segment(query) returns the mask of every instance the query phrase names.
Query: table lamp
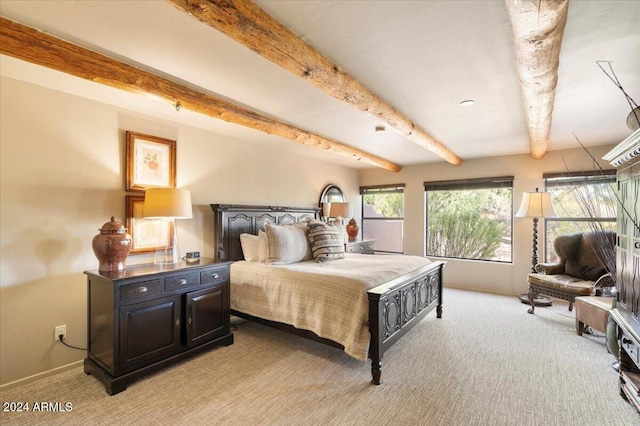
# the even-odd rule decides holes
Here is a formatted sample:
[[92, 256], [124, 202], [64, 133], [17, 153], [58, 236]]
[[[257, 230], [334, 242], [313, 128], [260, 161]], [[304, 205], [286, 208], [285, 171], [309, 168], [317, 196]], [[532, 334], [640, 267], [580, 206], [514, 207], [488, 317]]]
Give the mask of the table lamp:
[[329, 217], [345, 219], [349, 216], [350, 210], [350, 203], [346, 202], [330, 202]]
[[181, 219], [192, 218], [192, 213], [191, 196], [189, 191], [171, 188], [151, 188], [146, 190], [143, 211], [144, 217], [150, 219], [160, 219], [162, 222], [162, 228], [161, 236], [167, 236], [166, 241], [160, 241], [156, 249], [154, 260], [154, 264], [175, 264], [180, 262], [181, 258], [178, 244], [177, 231], [175, 219]]
[[[344, 224], [343, 219], [345, 219], [349, 216], [350, 212], [350, 203], [346, 202], [330, 202], [329, 217], [338, 218], [343, 226], [343, 231], [344, 233]], [[346, 236], [343, 233], [343, 238]]]

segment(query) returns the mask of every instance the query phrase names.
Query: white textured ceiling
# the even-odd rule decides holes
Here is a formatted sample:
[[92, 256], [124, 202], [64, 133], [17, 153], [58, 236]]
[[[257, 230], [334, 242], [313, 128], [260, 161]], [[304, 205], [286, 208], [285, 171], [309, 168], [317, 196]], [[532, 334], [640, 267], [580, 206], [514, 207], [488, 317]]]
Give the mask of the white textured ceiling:
[[[324, 1], [260, 0], [258, 4], [350, 74], [465, 160], [474, 158], [529, 153], [529, 142], [516, 69], [511, 27], [503, 1], [381, 1]], [[444, 161], [389, 130], [382, 135], [373, 132], [379, 121], [333, 98], [163, 1], [0, 1], [0, 15], [26, 25], [261, 112], [304, 129], [356, 147], [402, 165]], [[614, 144], [631, 134], [624, 121], [631, 110], [623, 95], [597, 66], [595, 60], [610, 60], [624, 89], [640, 103], [640, 1], [571, 1], [560, 58], [559, 78], [550, 139], [550, 150], [578, 147], [574, 134], [587, 146]], [[176, 112], [171, 106], [2, 56], [0, 70], [2, 75], [255, 142], [353, 167], [372, 167], [350, 159], [184, 110]], [[457, 104], [464, 99], [475, 99], [475, 106], [464, 108]]]

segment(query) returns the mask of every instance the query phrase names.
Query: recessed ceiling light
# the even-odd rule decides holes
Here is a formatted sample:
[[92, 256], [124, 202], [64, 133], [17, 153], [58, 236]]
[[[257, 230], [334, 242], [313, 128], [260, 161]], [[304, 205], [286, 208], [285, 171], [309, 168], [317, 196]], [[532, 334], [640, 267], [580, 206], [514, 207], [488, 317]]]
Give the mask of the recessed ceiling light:
[[376, 126], [375, 129], [375, 133], [382, 133], [386, 132], [386, 128], [383, 126]]
[[474, 105], [475, 101], [473, 100], [465, 100], [459, 103], [459, 105], [463, 107], [466, 107]]

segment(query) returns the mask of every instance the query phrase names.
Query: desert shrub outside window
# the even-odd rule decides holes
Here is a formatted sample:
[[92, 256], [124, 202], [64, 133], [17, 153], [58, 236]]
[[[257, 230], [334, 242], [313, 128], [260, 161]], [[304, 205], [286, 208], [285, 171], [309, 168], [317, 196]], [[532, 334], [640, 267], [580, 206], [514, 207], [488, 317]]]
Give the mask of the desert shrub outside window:
[[427, 256], [502, 262], [512, 262], [513, 176], [476, 179], [425, 182], [426, 242], [425, 252]]
[[362, 235], [364, 239], [375, 239], [375, 252], [403, 253], [404, 249], [404, 184], [395, 184], [393, 185], [369, 186], [360, 188], [362, 203]]
[[595, 170], [587, 172], [555, 173], [544, 174], [545, 190], [551, 194], [552, 204], [557, 217], [545, 219], [545, 262], [555, 262], [559, 260], [553, 248], [555, 238], [562, 235], [580, 232], [584, 233], [608, 230], [616, 231], [617, 201], [615, 192], [616, 170]]

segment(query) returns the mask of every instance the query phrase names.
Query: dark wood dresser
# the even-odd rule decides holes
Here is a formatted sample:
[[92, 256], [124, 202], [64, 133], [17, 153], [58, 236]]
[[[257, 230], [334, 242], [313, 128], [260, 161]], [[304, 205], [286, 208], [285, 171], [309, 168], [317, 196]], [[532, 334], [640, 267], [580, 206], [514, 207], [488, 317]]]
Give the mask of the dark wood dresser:
[[617, 245], [616, 249], [617, 261], [617, 307], [611, 311], [611, 316], [618, 326], [620, 373], [620, 392], [640, 413], [640, 229], [638, 225], [640, 221], [640, 130], [637, 130], [603, 158], [608, 161], [618, 169], [617, 178], [617, 190], [619, 201], [617, 217]]
[[88, 356], [84, 362], [84, 373], [93, 375], [102, 382], [110, 395], [124, 391], [129, 383], [143, 376], [213, 347], [233, 344], [233, 335], [230, 330], [230, 311], [229, 262], [217, 262], [212, 259], [201, 258], [198, 264], [182, 263], [168, 266], [152, 265], [130, 266], [125, 271], [115, 272], [86, 271], [88, 290]]

